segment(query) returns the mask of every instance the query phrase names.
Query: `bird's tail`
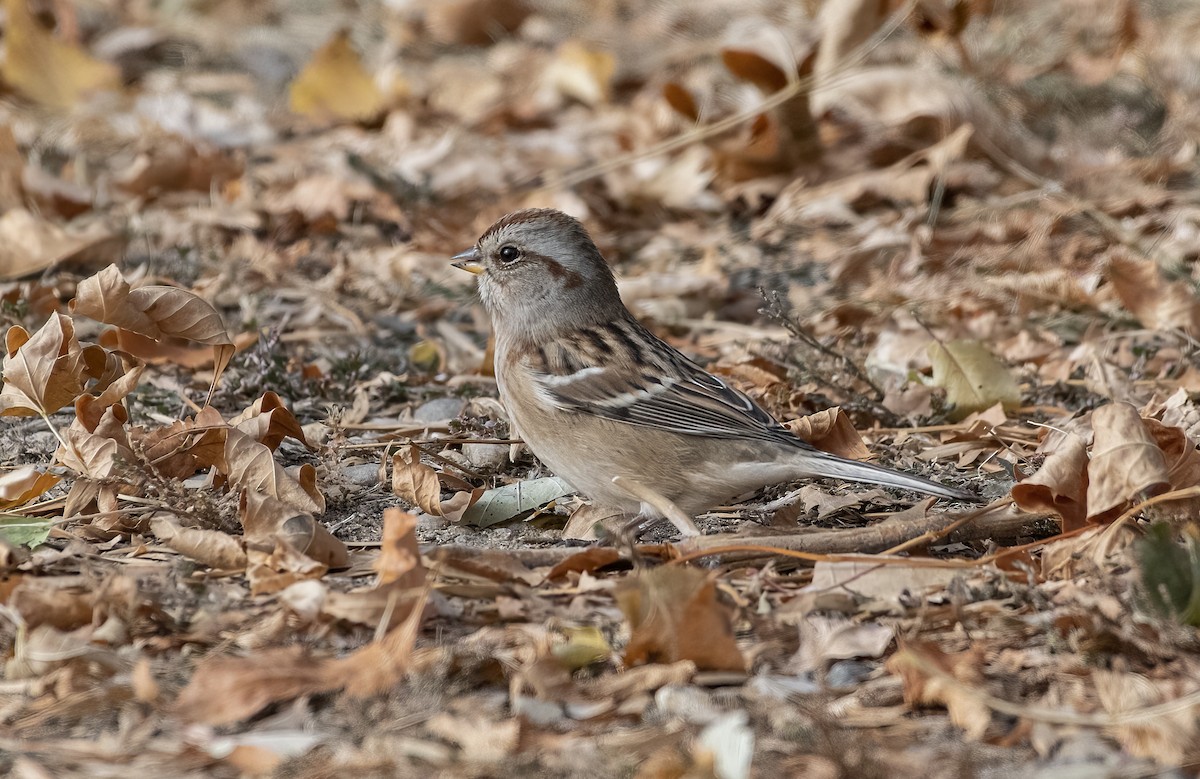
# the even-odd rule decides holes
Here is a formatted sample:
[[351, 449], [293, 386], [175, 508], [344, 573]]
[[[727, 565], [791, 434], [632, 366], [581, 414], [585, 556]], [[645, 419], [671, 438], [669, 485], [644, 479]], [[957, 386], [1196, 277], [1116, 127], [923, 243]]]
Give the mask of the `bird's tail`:
[[805, 451], [806, 466], [810, 469], [810, 475], [828, 477], [857, 482], [861, 482], [917, 491], [928, 494], [961, 501], [982, 502], [980, 497], [972, 493], [916, 476], [900, 472], [878, 465], [848, 459], [822, 451]]

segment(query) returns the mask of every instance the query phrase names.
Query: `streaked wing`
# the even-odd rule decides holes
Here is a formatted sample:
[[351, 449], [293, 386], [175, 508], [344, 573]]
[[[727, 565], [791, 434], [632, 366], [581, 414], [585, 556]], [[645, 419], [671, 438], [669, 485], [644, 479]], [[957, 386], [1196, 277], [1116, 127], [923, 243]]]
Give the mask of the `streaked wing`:
[[549, 400], [561, 408], [683, 434], [718, 438], [767, 440], [805, 448], [809, 447], [745, 395], [696, 365], [632, 320], [585, 329], [542, 347], [535, 370], [540, 389]]

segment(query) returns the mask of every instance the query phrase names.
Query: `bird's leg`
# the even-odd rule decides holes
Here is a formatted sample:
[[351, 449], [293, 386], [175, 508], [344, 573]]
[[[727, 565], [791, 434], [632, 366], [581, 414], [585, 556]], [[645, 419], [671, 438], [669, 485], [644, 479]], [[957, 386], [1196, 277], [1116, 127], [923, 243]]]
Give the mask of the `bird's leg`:
[[699, 536], [700, 532], [692, 519], [673, 502], [648, 486], [628, 477], [616, 476], [612, 478], [614, 484], [639, 501], [642, 509], [627, 530], [637, 529], [638, 534], [662, 517], [669, 520], [684, 537]]

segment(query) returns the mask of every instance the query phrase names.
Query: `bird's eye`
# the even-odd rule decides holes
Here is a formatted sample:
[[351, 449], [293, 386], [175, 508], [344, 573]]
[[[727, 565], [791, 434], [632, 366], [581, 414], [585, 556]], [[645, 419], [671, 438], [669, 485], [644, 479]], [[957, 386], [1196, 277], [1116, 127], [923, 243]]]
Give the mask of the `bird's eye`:
[[512, 263], [520, 259], [521, 253], [519, 249], [510, 245], [506, 245], [501, 247], [498, 254], [499, 258], [505, 263]]

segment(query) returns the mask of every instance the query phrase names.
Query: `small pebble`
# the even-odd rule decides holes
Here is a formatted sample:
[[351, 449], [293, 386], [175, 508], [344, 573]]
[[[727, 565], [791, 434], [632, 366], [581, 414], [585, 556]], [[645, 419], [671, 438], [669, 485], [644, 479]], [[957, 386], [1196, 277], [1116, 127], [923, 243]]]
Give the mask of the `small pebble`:
[[447, 397], [430, 400], [421, 405], [413, 412], [414, 421], [425, 423], [434, 423], [456, 418], [460, 415], [465, 405], [465, 401], [459, 398]]
[[483, 470], [496, 470], [505, 466], [508, 461], [509, 446], [492, 444], [464, 443], [461, 451], [475, 468]]
[[365, 487], [376, 486], [379, 482], [379, 472], [380, 468], [378, 463], [366, 463], [348, 466], [342, 469], [341, 474], [344, 479], [354, 485]]

